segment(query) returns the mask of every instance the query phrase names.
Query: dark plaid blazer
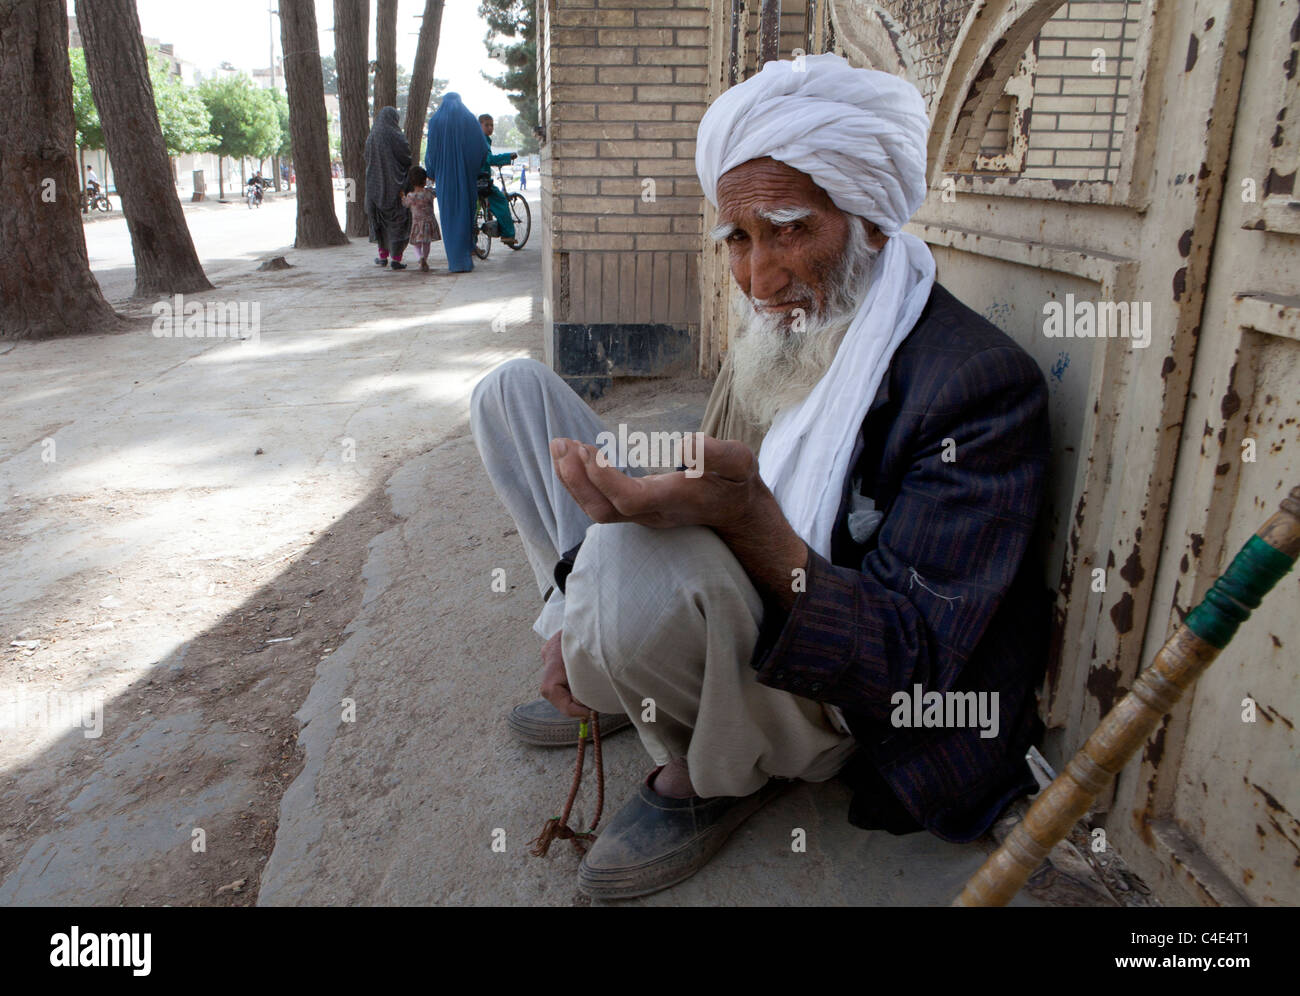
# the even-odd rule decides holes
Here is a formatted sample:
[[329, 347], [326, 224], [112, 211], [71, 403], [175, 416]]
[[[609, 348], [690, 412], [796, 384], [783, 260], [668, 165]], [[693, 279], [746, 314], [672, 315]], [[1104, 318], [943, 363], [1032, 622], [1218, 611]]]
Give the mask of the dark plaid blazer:
[[[1034, 788], [1023, 754], [1041, 734], [1035, 694], [1046, 660], [1050, 601], [1032, 539], [1043, 499], [1050, 447], [1046, 383], [1038, 366], [1020, 346], [937, 284], [917, 324], [897, 350], [864, 422], [829, 560], [810, 553], [805, 588], [789, 612], [768, 604], [753, 661], [760, 683], [842, 708], [860, 748], [844, 774], [856, 788], [849, 819], [859, 826], [905, 832], [923, 827], [945, 840], [964, 842], [981, 835], [1011, 799]], [[917, 684], [927, 691], [998, 692], [999, 735], [986, 739], [974, 725], [954, 728], [894, 728], [892, 696], [900, 690], [912, 695]], [[846, 525], [852, 479], [884, 517], [866, 543], [855, 542]]]

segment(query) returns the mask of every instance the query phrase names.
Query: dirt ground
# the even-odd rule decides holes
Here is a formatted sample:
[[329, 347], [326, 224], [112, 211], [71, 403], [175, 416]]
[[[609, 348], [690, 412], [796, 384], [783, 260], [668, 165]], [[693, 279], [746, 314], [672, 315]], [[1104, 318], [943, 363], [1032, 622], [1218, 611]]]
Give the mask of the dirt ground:
[[[128, 884], [116, 894], [101, 893], [95, 880], [84, 882], [86, 899], [97, 904], [158, 905], [254, 905], [263, 866], [272, 849], [282, 793], [303, 766], [294, 714], [312, 686], [317, 664], [338, 646], [360, 602], [360, 577], [368, 540], [393, 523], [386, 495], [380, 488], [324, 534], [301, 537], [310, 546], [287, 563], [245, 563], [234, 552], [211, 583], [242, 604], [113, 698], [102, 738], [67, 735], [33, 761], [9, 770], [0, 781], [0, 810], [5, 814], [0, 839], [0, 879], [4, 878], [38, 839], [58, 833], [70, 810], [83, 809], [101, 790], [112, 813], [130, 823], [172, 813], [179, 832], [190, 801], [234, 783], [259, 786], [235, 807], [215, 807], [201, 825], [206, 834], [206, 854], [181, 847], [162, 848], [149, 861], [135, 864]], [[39, 642], [38, 648], [7, 646], [0, 658], [0, 688], [21, 688], [38, 671], [41, 687], [72, 686], [111, 650], [112, 630], [87, 639], [106, 612], [95, 597], [102, 580], [91, 576], [65, 586], [62, 606], [11, 642]], [[196, 595], [191, 579], [159, 562], [148, 566], [154, 582], [121, 588], [123, 605], [175, 604], [177, 594]], [[137, 766], [121, 760], [156, 728], [159, 736], [198, 734], [193, 750], [151, 752], [149, 763]], [[47, 873], [59, 850], [54, 847], [41, 870]]]

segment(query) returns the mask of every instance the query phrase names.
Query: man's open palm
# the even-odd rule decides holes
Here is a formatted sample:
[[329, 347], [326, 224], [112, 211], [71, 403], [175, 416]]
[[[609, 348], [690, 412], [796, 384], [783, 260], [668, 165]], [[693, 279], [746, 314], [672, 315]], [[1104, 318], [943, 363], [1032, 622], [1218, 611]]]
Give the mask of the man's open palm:
[[596, 447], [560, 437], [551, 442], [552, 461], [558, 477], [581, 508], [596, 523], [631, 522], [657, 528], [691, 525], [724, 526], [743, 520], [761, 484], [756, 457], [743, 443], [701, 436], [692, 462], [697, 471], [632, 477], [612, 466], [603, 466]]

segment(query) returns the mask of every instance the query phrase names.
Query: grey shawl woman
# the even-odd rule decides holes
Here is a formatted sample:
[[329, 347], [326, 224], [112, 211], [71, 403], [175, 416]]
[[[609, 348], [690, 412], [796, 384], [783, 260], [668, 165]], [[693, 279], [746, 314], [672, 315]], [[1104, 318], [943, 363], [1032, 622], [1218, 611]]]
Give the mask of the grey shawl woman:
[[411, 162], [409, 146], [399, 126], [397, 109], [390, 106], [380, 110], [365, 145], [366, 174], [365, 210], [369, 221], [370, 241], [378, 243], [377, 264], [381, 266], [391, 264], [394, 269], [404, 268], [401, 259], [409, 238], [411, 219], [410, 212], [402, 203], [403, 188]]

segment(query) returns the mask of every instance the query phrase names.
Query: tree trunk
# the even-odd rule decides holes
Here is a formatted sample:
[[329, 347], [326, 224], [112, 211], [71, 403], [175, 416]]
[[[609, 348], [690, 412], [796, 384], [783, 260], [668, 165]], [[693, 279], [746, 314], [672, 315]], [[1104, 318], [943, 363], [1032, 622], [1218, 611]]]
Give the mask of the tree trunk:
[[297, 207], [296, 248], [315, 248], [347, 243], [334, 211], [328, 132], [315, 12], [313, 0], [280, 0], [279, 5], [288, 99], [293, 161], [297, 184]]
[[134, 0], [76, 0], [75, 11], [85, 50], [88, 76], [115, 176], [115, 185], [130, 232], [136, 268], [135, 296], [188, 292], [212, 289], [199, 260], [171, 176], [170, 164], [158, 119], [146, 52]]
[[396, 65], [397, 0], [377, 0], [376, 39], [376, 68], [374, 88], [374, 107], [372, 117], [377, 116], [379, 110], [386, 106], [397, 106]]
[[368, 105], [368, 39], [369, 9], [367, 0], [334, 0], [335, 52], [340, 110], [341, 154], [345, 179], [345, 190], [351, 190], [346, 207], [346, 234], [365, 238], [370, 233], [364, 207], [365, 175], [364, 146], [369, 128]]
[[66, 11], [63, 0], [25, 0], [0, 5], [0, 133], [5, 138], [0, 158], [0, 294], [0, 340], [43, 337], [102, 331], [119, 324], [90, 270], [79, 206], [80, 179], [77, 168]]
[[433, 80], [444, 5], [444, 0], [426, 0], [418, 41], [408, 97], [407, 112], [404, 131], [411, 150], [412, 163], [420, 163], [422, 143], [424, 137], [429, 97]]

